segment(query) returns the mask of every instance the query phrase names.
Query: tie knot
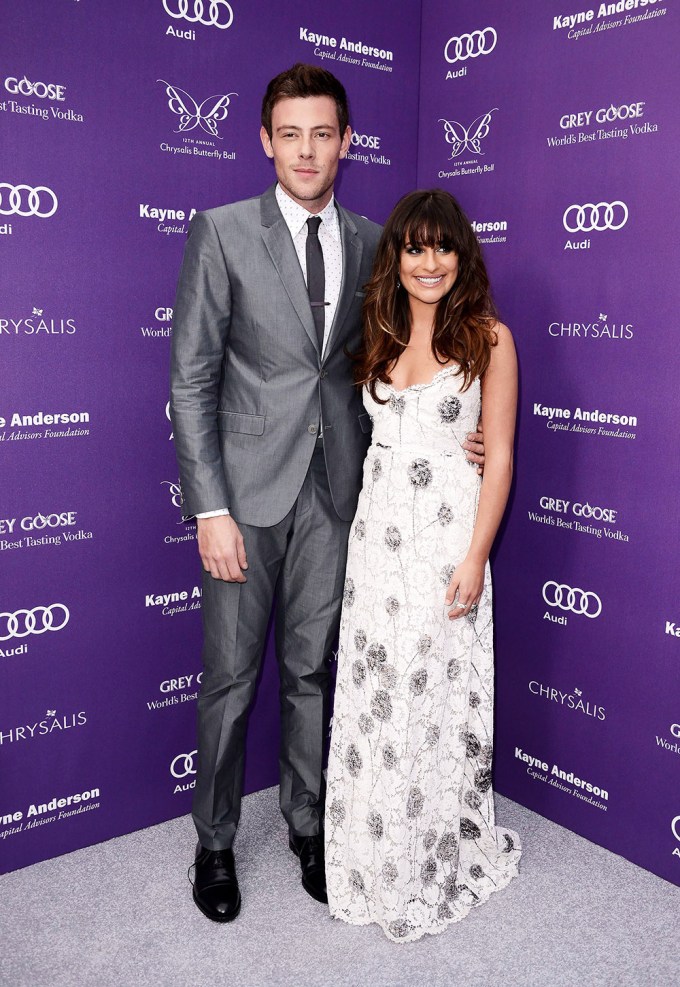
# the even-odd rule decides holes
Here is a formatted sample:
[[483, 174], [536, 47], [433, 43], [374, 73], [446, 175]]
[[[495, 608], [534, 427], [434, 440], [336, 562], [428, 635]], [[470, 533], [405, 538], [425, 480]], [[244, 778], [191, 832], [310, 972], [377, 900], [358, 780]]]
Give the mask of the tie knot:
[[312, 216], [307, 219], [308, 235], [318, 236], [319, 227], [322, 221], [320, 216]]

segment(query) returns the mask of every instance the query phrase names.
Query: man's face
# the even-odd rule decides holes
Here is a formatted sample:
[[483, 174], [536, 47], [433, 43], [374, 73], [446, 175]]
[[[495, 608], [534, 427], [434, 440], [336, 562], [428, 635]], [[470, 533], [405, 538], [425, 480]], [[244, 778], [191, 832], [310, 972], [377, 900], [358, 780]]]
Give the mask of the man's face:
[[334, 100], [328, 96], [283, 99], [275, 104], [272, 114], [272, 139], [262, 127], [260, 134], [265, 153], [273, 160], [279, 183], [289, 196], [312, 213], [319, 213], [330, 200], [340, 159], [345, 157], [350, 145], [351, 131], [349, 126], [344, 135], [340, 135], [337, 110]]

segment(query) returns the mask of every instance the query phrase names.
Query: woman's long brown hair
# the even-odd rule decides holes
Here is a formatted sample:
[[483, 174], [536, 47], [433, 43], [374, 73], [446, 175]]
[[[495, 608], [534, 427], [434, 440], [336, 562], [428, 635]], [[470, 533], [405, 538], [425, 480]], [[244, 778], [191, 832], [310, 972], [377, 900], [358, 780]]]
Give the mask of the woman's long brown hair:
[[388, 370], [397, 360], [410, 340], [411, 324], [409, 296], [398, 280], [401, 253], [405, 245], [449, 248], [458, 255], [459, 271], [453, 287], [437, 304], [432, 337], [432, 350], [437, 362], [444, 364], [455, 361], [463, 378], [463, 388], [467, 389], [475, 378], [482, 376], [489, 365], [492, 347], [498, 342], [494, 330], [496, 315], [490, 294], [489, 281], [477, 239], [466, 216], [453, 196], [443, 190], [435, 189], [409, 193], [397, 203], [384, 228], [377, 250], [372, 276], [367, 285], [363, 309], [363, 333], [361, 345], [353, 356], [356, 386], [367, 385], [373, 399], [380, 403], [386, 402], [376, 396], [377, 381], [391, 382]]

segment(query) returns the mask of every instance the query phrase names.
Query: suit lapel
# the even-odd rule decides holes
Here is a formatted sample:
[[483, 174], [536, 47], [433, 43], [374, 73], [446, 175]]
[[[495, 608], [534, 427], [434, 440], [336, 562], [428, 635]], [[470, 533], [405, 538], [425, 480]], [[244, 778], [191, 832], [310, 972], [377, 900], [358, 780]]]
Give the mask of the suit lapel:
[[338, 209], [343, 258], [343, 274], [341, 288], [335, 315], [325, 350], [324, 359], [328, 358], [339, 337], [340, 331], [359, 287], [358, 280], [363, 249], [363, 245], [355, 225], [344, 209], [338, 205]]
[[261, 216], [263, 240], [285, 290], [311, 342], [318, 354], [318, 342], [307, 289], [294, 246], [288, 229], [276, 202], [274, 185], [261, 196]]

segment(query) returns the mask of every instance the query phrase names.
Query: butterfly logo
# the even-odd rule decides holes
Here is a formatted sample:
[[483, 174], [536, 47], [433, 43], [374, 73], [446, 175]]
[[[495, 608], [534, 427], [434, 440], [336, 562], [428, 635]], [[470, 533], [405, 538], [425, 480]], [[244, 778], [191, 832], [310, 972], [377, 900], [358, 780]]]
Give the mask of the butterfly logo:
[[175, 507], [180, 508], [183, 506], [183, 495], [179, 479], [176, 483], [169, 481], [161, 481], [161, 485], [167, 484], [169, 487], [169, 493], [171, 497], [172, 503]]
[[180, 117], [179, 127], [174, 133], [184, 133], [199, 127], [212, 137], [222, 139], [219, 134], [217, 125], [227, 117], [231, 97], [239, 94], [235, 93], [210, 96], [198, 104], [194, 98], [186, 91], [170, 84], [163, 79], [156, 80], [165, 86], [170, 110]]
[[444, 124], [446, 142], [452, 146], [451, 159], [455, 159], [467, 150], [479, 154], [485, 153], [481, 150], [481, 141], [488, 135], [490, 128], [491, 116], [498, 108], [493, 109], [475, 119], [467, 129], [457, 121], [451, 121], [440, 118], [439, 122]]

